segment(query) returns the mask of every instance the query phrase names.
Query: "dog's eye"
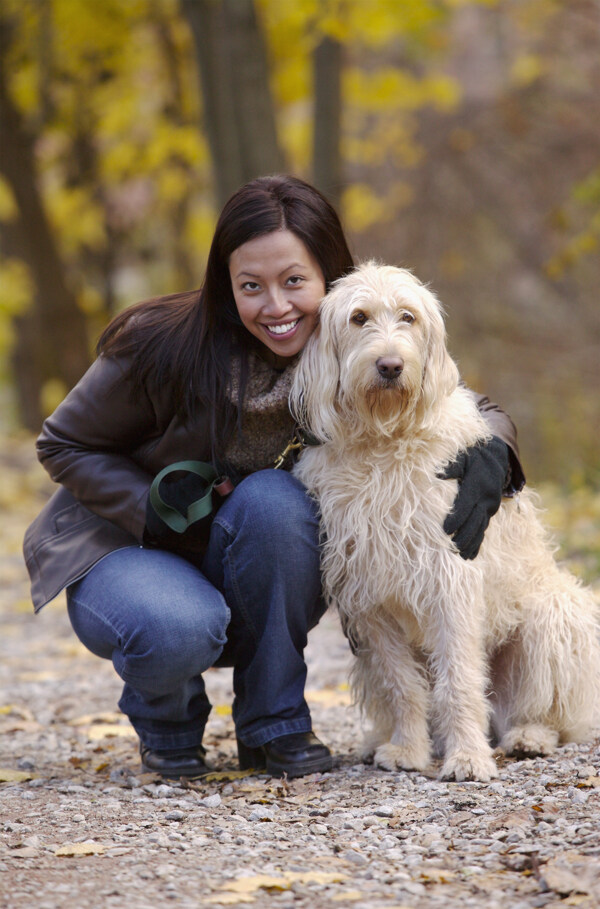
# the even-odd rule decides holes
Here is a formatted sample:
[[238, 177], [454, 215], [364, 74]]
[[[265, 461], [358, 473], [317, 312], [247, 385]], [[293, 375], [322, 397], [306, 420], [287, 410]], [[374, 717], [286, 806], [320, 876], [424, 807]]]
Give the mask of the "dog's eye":
[[367, 316], [363, 311], [355, 312], [351, 318], [351, 322], [359, 326], [363, 326], [367, 320]]
[[407, 311], [406, 311], [402, 313], [401, 320], [402, 321], [406, 323], [411, 324], [415, 321], [415, 316], [411, 313]]

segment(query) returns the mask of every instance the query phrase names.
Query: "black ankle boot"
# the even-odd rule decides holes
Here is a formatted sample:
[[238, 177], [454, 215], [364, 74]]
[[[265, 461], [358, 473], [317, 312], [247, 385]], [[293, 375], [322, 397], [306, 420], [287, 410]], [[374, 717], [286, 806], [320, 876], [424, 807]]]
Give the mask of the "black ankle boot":
[[211, 771], [204, 760], [206, 752], [202, 745], [169, 750], [153, 750], [140, 743], [140, 751], [143, 769], [158, 773], [166, 778], [175, 779], [182, 777], [199, 777]]
[[295, 733], [278, 737], [256, 748], [252, 748], [237, 740], [239, 762], [241, 770], [248, 769], [264, 770], [273, 776], [280, 777], [286, 774], [289, 778], [298, 777], [312, 773], [329, 771], [332, 767], [332, 756], [328, 748], [311, 732]]

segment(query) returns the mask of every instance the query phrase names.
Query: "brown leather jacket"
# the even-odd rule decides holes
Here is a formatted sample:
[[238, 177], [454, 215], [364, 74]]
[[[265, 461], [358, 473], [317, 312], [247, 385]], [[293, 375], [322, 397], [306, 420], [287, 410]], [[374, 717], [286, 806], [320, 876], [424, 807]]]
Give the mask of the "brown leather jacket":
[[[85, 575], [94, 564], [115, 549], [142, 544], [148, 492], [154, 476], [167, 465], [185, 459], [210, 460], [206, 413], [199, 412], [191, 425], [185, 425], [174, 415], [167, 388], [147, 388], [145, 395], [134, 398], [129, 384], [124, 378], [127, 362], [100, 356], [44, 425], [37, 442], [39, 459], [59, 488], [27, 531], [24, 542], [24, 556], [30, 576], [32, 599], [36, 612], [60, 593], [62, 589]], [[511, 491], [519, 490], [525, 481], [519, 459], [515, 428], [509, 417], [486, 397], [477, 395], [477, 403], [494, 433], [507, 442], [511, 451]], [[290, 438], [294, 430], [290, 416]]]

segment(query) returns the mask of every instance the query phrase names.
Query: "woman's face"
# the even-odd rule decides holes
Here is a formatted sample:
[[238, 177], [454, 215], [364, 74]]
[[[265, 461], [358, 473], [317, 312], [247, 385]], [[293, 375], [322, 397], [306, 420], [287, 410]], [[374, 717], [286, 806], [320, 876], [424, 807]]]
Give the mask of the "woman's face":
[[249, 241], [237, 248], [230, 257], [229, 268], [235, 302], [243, 325], [271, 351], [280, 357], [291, 358], [300, 352], [316, 326], [318, 305], [325, 294], [325, 281], [320, 267], [299, 238], [289, 230], [277, 230]]

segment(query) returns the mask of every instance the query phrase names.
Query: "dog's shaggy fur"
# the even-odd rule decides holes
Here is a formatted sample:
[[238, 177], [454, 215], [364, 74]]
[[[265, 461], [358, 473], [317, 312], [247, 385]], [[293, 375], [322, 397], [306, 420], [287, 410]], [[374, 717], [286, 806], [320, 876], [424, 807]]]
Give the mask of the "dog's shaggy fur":
[[324, 587], [329, 602], [337, 607], [351, 634], [359, 643], [352, 675], [354, 693], [373, 727], [364, 752], [383, 768], [425, 769], [431, 758], [430, 732], [443, 761], [440, 777], [486, 781], [498, 773], [489, 740], [491, 731], [504, 752], [515, 755], [549, 754], [560, 741], [583, 739], [599, 719], [600, 661], [598, 610], [591, 593], [555, 562], [530, 489], [505, 500], [490, 523], [477, 559], [465, 562], [441, 527], [457, 493], [457, 481], [439, 478], [440, 471], [463, 450], [491, 436], [470, 392], [458, 384], [458, 369], [447, 352], [441, 308], [433, 294], [406, 270], [367, 263], [337, 283], [321, 305], [319, 326], [301, 356], [292, 391], [292, 409], [322, 444], [305, 449], [294, 471], [320, 503], [322, 518]]

